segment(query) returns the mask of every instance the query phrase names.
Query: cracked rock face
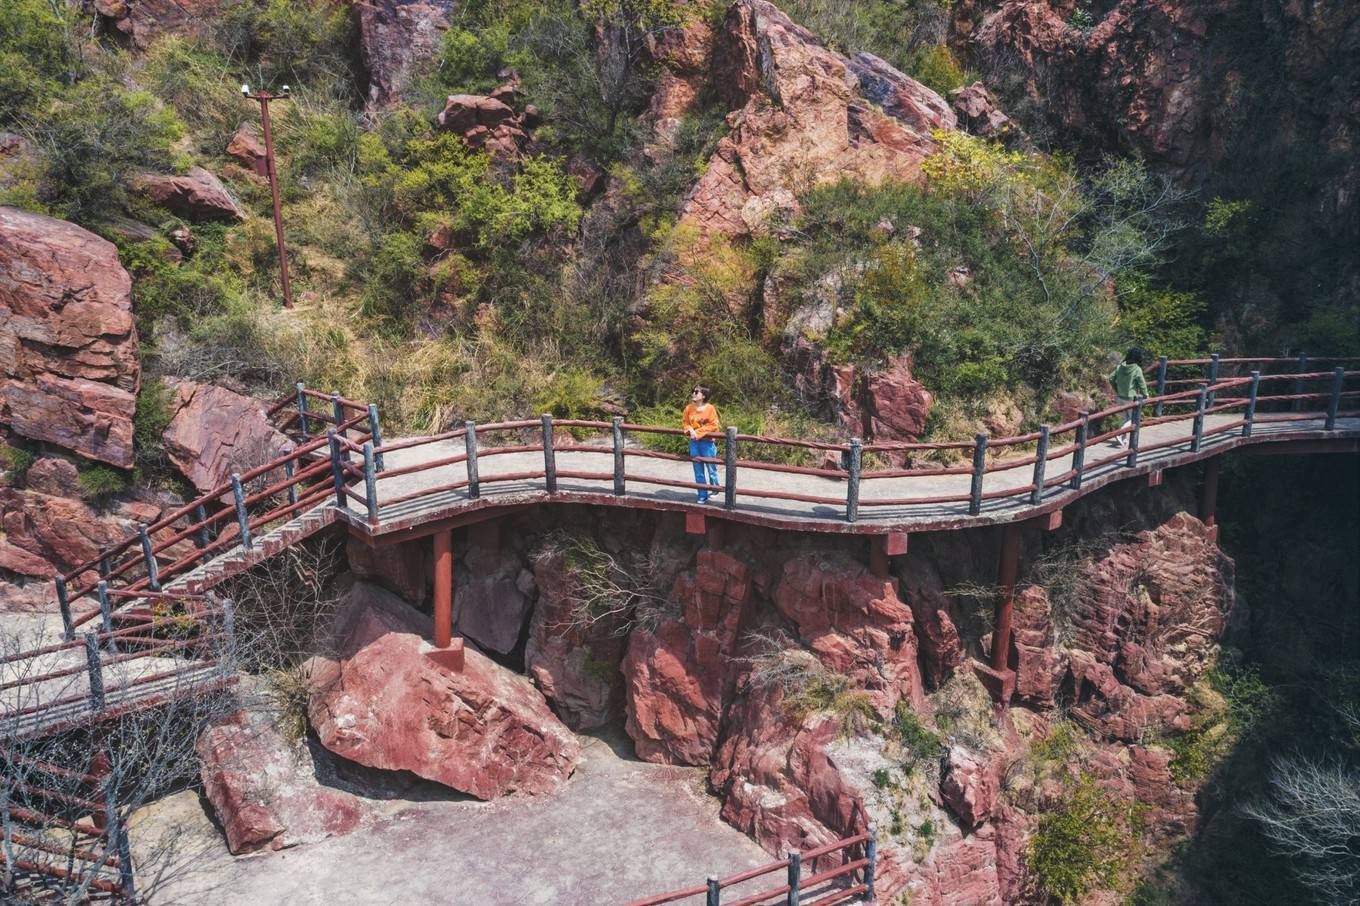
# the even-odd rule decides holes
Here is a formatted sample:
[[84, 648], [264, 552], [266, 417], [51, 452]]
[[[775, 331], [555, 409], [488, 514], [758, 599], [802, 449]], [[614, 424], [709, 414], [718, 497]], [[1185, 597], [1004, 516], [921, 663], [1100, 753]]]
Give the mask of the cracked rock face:
[[293, 442], [269, 423], [263, 402], [214, 385], [174, 380], [166, 382], [174, 389], [176, 410], [162, 435], [167, 454], [174, 466], [201, 492], [206, 492], [226, 482], [232, 473], [242, 473], [284, 455], [294, 448]]
[[0, 206], [0, 420], [22, 436], [51, 443], [123, 469], [133, 465], [133, 417], [139, 380], [138, 341], [132, 316], [130, 277], [118, 261], [116, 246], [69, 222]]

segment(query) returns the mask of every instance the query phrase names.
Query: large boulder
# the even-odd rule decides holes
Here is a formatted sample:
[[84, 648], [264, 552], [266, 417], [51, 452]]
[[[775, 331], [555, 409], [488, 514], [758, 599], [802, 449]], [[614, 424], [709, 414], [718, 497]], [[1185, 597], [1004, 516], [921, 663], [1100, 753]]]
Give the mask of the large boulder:
[[263, 708], [242, 708], [213, 721], [199, 736], [195, 744], [205, 793], [224, 831], [230, 852], [238, 854], [264, 849], [276, 850], [351, 831], [358, 827], [366, 811], [362, 799], [348, 792], [320, 785], [304, 741], [289, 742], [282, 733], [273, 714]]
[[314, 686], [308, 713], [320, 743], [333, 753], [370, 767], [411, 772], [478, 798], [493, 799], [515, 792], [543, 794], [557, 790], [571, 774], [580, 757], [580, 743], [554, 715], [531, 682], [468, 648], [462, 670], [454, 670], [426, 640], [432, 635], [429, 620], [390, 593], [374, 586], [356, 584], [334, 630], [333, 655], [314, 658], [308, 665]]
[[970, 85], [950, 91], [950, 100], [961, 125], [970, 132], [981, 137], [997, 139], [1008, 139], [1020, 134], [1008, 116], [997, 107], [995, 101], [982, 83], [975, 81]]
[[296, 446], [289, 438], [270, 424], [263, 402], [214, 385], [172, 379], [167, 381], [174, 392], [174, 413], [162, 435], [166, 452], [171, 462], [198, 491], [206, 492], [226, 482], [232, 473], [243, 473], [290, 452]]
[[217, 177], [201, 167], [193, 166], [183, 175], [171, 175], [146, 173], [137, 175], [133, 181], [133, 188], [148, 200], [190, 220], [237, 222], [244, 220], [246, 216]]
[[496, 156], [514, 157], [529, 139], [524, 129], [524, 117], [517, 114], [506, 101], [514, 97], [514, 84], [498, 89], [500, 97], [463, 94], [448, 96], [444, 108], [436, 118], [441, 128], [458, 133], [470, 148], [483, 149]]
[[71, 223], [7, 207], [0, 207], [0, 419], [18, 434], [64, 447], [87, 457], [125, 468], [133, 464], [133, 416], [139, 379], [138, 342], [131, 311], [131, 279], [119, 262], [116, 246]]
[[866, 436], [876, 441], [914, 441], [924, 433], [933, 398], [923, 385], [912, 376], [910, 356], [902, 353], [881, 369], [865, 379], [864, 402]]
[[943, 799], [956, 816], [960, 818], [968, 829], [976, 828], [992, 815], [998, 804], [1000, 779], [992, 764], [982, 755], [959, 746], [950, 746], [945, 758], [945, 769], [940, 788]]
[[459, 5], [457, 0], [369, 0], [357, 3], [360, 32], [360, 49], [369, 80], [368, 104], [372, 107], [381, 107], [401, 99], [427, 64], [438, 55], [452, 15]]
[[139, 49], [145, 49], [157, 38], [166, 34], [193, 36], [204, 35], [216, 20], [223, 5], [222, 0], [95, 0], [93, 5], [105, 30], [119, 41]]

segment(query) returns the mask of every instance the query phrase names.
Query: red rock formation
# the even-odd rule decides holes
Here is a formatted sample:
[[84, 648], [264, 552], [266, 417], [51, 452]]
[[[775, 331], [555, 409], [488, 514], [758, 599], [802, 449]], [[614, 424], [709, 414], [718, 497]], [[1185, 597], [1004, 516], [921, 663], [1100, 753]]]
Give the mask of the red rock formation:
[[1064, 667], [1061, 655], [1056, 651], [1048, 597], [1042, 588], [1030, 586], [1016, 594], [1013, 605], [1012, 643], [1015, 657], [1016, 685], [1015, 694], [1020, 700], [1039, 707], [1051, 707], [1055, 702], [1055, 696], [1063, 676]]
[[95, 0], [93, 5], [109, 33], [139, 49], [145, 49], [158, 37], [165, 34], [200, 35], [216, 21], [222, 5], [221, 0]]
[[[121, 540], [136, 531], [136, 522], [116, 516], [99, 514], [82, 500], [52, 495], [29, 489], [0, 488], [0, 569], [35, 577], [52, 578], [98, 555], [100, 549]], [[160, 510], [151, 509], [152, 519]]]
[[[467, 95], [452, 95], [447, 98], [444, 108], [436, 118], [440, 126], [461, 135], [468, 146], [475, 149], [485, 149], [495, 157], [516, 157], [528, 138], [523, 128], [522, 118], [505, 101], [493, 96]], [[505, 97], [513, 98], [513, 91], [501, 93]]]
[[267, 176], [267, 161], [265, 145], [252, 126], [248, 124], [242, 126], [231, 136], [225, 149], [226, 154], [245, 166], [257, 175]]
[[133, 464], [132, 419], [139, 379], [138, 344], [131, 311], [131, 282], [112, 244], [72, 224], [15, 209], [0, 207], [0, 422], [8, 423], [17, 434], [59, 445], [88, 457], [126, 468]]
[[923, 433], [933, 400], [932, 396], [921, 383], [912, 377], [910, 355], [903, 354], [889, 362], [885, 368], [868, 376], [865, 382], [864, 399], [866, 437], [879, 441], [909, 441], [918, 439]]
[[468, 547], [464, 559], [467, 571], [465, 576], [461, 571], [455, 585], [456, 629], [482, 647], [502, 654], [509, 653], [518, 643], [530, 612], [534, 587], [533, 574], [526, 570], [519, 556], [504, 556], [505, 551], [499, 551], [474, 543]]
[[646, 117], [662, 141], [669, 141], [681, 120], [698, 107], [700, 97], [709, 84], [711, 58], [714, 42], [714, 30], [704, 16], [684, 27], [668, 29], [657, 39], [652, 56], [662, 69]]
[[991, 817], [996, 808], [999, 790], [999, 777], [994, 767], [983, 757], [960, 746], [951, 746], [945, 759], [946, 769], [940, 785], [941, 794], [947, 806], [963, 821], [966, 828], [975, 828]]
[[454, 0], [369, 0], [357, 3], [360, 31], [360, 49], [369, 79], [368, 103], [370, 107], [380, 107], [401, 99], [423, 67], [438, 55], [451, 15], [459, 4]]
[[1012, 121], [996, 105], [995, 101], [982, 83], [976, 81], [970, 85], [950, 91], [950, 101], [962, 127], [971, 133], [982, 137], [1003, 140], [1017, 136], [1018, 131]]
[[287, 743], [270, 713], [244, 708], [215, 721], [201, 733], [195, 745], [206, 795], [223, 828], [229, 849], [234, 855], [264, 849], [276, 850], [351, 831], [358, 827], [364, 815], [363, 801], [351, 793], [319, 785], [303, 743]]
[[485, 800], [516, 792], [551, 793], [567, 779], [580, 757], [579, 743], [553, 714], [528, 679], [497, 665], [472, 648], [466, 649], [464, 670], [453, 673], [431, 654], [429, 621], [389, 593], [374, 586], [356, 585], [335, 630], [335, 657], [318, 657], [309, 662], [314, 688], [308, 715], [322, 745], [336, 754], [370, 767], [407, 771]]
[[424, 606], [431, 584], [432, 556], [430, 540], [423, 538], [378, 548], [373, 547], [361, 539], [351, 535], [347, 542], [347, 562], [352, 573], [359, 579], [382, 586], [418, 608]]
[[166, 382], [175, 392], [175, 411], [162, 435], [167, 455], [171, 462], [198, 491], [206, 492], [226, 482], [232, 473], [243, 473], [292, 451], [296, 444], [269, 423], [263, 402], [217, 386], [171, 379]]
[[717, 741], [723, 706], [724, 677], [728, 668], [720, 642], [712, 634], [699, 632], [680, 621], [665, 621], [654, 630], [635, 629], [630, 637], [627, 654], [622, 665], [627, 690], [627, 732], [634, 742], [636, 754], [644, 760], [658, 763], [707, 765]]
[[195, 166], [182, 176], [158, 174], [141, 174], [133, 179], [133, 188], [150, 201], [190, 220], [233, 222], [245, 220], [245, 215], [217, 177], [205, 169]]

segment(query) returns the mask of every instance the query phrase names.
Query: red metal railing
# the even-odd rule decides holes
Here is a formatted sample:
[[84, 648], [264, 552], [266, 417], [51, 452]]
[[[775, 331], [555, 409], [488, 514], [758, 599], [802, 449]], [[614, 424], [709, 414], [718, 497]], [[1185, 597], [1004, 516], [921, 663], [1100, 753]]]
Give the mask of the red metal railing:
[[[876, 834], [872, 829], [804, 852], [790, 852], [787, 859], [776, 861], [723, 878], [709, 878], [705, 884], [659, 894], [630, 902], [626, 906], [660, 906], [702, 896], [706, 906], [772, 906], [776, 903], [798, 903], [804, 906], [830, 906], [856, 899], [862, 902], [875, 902]], [[764, 876], [785, 872], [782, 884], [723, 903], [722, 891]], [[813, 874], [804, 875], [804, 865], [811, 867]]]

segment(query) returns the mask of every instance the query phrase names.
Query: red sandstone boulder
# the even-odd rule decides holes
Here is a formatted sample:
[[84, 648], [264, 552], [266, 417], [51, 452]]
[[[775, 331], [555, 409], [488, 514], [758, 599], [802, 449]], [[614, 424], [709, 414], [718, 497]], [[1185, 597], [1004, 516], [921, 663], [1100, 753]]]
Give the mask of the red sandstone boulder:
[[136, 524], [124, 519], [99, 514], [82, 500], [50, 495], [30, 489], [0, 488], [0, 569], [32, 577], [51, 578], [97, 556], [100, 549], [123, 539], [136, 530]]
[[1041, 707], [1051, 707], [1062, 679], [1063, 667], [1062, 659], [1054, 646], [1055, 639], [1051, 619], [1050, 605], [1047, 594], [1042, 588], [1031, 586], [1020, 591], [1014, 598], [1012, 640], [1015, 659], [1016, 682], [1015, 693], [1022, 701]]
[[625, 616], [606, 617], [593, 622], [582, 619], [574, 602], [576, 581], [562, 553], [554, 552], [538, 557], [533, 563], [533, 577], [538, 589], [538, 601], [533, 614], [525, 657], [526, 669], [561, 719], [575, 731], [607, 725], [621, 709], [623, 697], [623, 679], [620, 666], [627, 645]]
[[710, 62], [714, 41], [714, 30], [707, 17], [700, 16], [684, 27], [667, 29], [656, 41], [652, 55], [660, 67], [660, 74], [645, 118], [652, 123], [658, 138], [663, 142], [669, 142], [682, 119], [697, 108], [700, 98], [710, 81]]
[[423, 606], [429, 594], [432, 559], [429, 540], [421, 539], [376, 548], [351, 534], [347, 541], [347, 561], [350, 571], [359, 579], [382, 586], [418, 608]]
[[48, 495], [63, 497], [76, 497], [80, 496], [79, 473], [75, 463], [66, 457], [56, 456], [47, 456], [36, 459], [26, 474], [24, 484], [26, 489]]
[[880, 58], [870, 53], [860, 52], [847, 61], [850, 70], [858, 81], [858, 95], [879, 107], [892, 118], [907, 125], [920, 134], [927, 134], [934, 129], [957, 129], [955, 113], [947, 102], [932, 90], [902, 73]]
[[696, 631], [680, 621], [665, 621], [653, 631], [635, 629], [629, 637], [628, 650], [622, 664], [627, 700], [627, 733], [634, 742], [638, 758], [657, 763], [707, 765], [717, 741], [723, 706], [724, 675], [727, 669], [720, 640], [710, 633]]
[[70, 223], [0, 206], [0, 422], [8, 423], [17, 434], [56, 444], [91, 458], [124, 468], [133, 465], [132, 420], [139, 378], [138, 343], [131, 311], [131, 279], [119, 263], [116, 246]]
[[295, 446], [289, 438], [270, 424], [262, 402], [217, 386], [171, 379], [166, 381], [175, 393], [175, 411], [162, 435], [166, 452], [173, 465], [201, 492], [206, 492], [226, 482], [232, 473], [243, 473], [288, 453]]
[[958, 115], [959, 121], [966, 130], [981, 137], [1003, 139], [1015, 134], [1015, 127], [1009, 118], [998, 108], [990, 94], [981, 82], [975, 82], [971, 85], [953, 90], [949, 96], [954, 112]]
[[923, 679], [929, 688], [938, 688], [966, 658], [959, 632], [949, 613], [948, 599], [943, 591], [944, 585], [933, 563], [925, 558], [913, 558], [903, 577], [905, 597], [911, 609], [922, 655]]
[[912, 378], [910, 356], [903, 354], [890, 362], [884, 369], [867, 377], [865, 384], [865, 406], [867, 435], [876, 441], [913, 441], [923, 434], [933, 400], [932, 396], [921, 383]]
[[975, 828], [990, 817], [996, 808], [1000, 783], [996, 771], [985, 757], [958, 746], [951, 746], [945, 760], [945, 772], [940, 784], [940, 792], [946, 804], [963, 822], [966, 828]]
[[358, 827], [365, 812], [363, 801], [351, 793], [319, 785], [304, 742], [288, 743], [271, 715], [262, 711], [241, 709], [213, 722], [200, 735], [196, 743], [205, 794], [222, 825], [230, 852], [240, 854], [266, 848], [276, 850], [351, 831]]
[[474, 95], [454, 95], [448, 97], [444, 108], [436, 119], [442, 128], [459, 133], [470, 148], [484, 149], [496, 156], [516, 156], [528, 138], [522, 127], [521, 120], [507, 103], [494, 97]]
[[267, 176], [267, 159], [265, 146], [252, 125], [247, 124], [241, 127], [231, 136], [225, 149], [225, 153], [260, 176]]
[[158, 37], [167, 34], [177, 34], [189, 36], [201, 35], [216, 21], [223, 4], [220, 0], [95, 0], [94, 6], [106, 30], [121, 41], [144, 50]]
[[552, 793], [564, 783], [580, 758], [580, 744], [553, 714], [528, 679], [499, 666], [472, 648], [465, 650], [465, 664], [459, 673], [448, 668], [427, 641], [432, 631], [428, 620], [391, 594], [373, 586], [357, 584], [335, 628], [335, 657], [315, 657], [309, 664], [314, 686], [308, 715], [322, 745], [334, 753], [370, 767], [407, 771], [482, 799], [493, 799], [513, 792]]
[[194, 166], [185, 175], [139, 174], [133, 181], [133, 188], [150, 201], [190, 220], [237, 222], [244, 220], [245, 215], [216, 176], [203, 168]]
[[369, 80], [368, 103], [370, 107], [381, 107], [401, 99], [428, 62], [436, 58], [441, 48], [444, 34], [450, 24], [450, 18], [459, 5], [457, 0], [367, 0], [357, 3], [360, 33], [360, 49]]
[[911, 903], [926, 906], [1007, 906], [1001, 896], [997, 868], [997, 851], [992, 827], [985, 826], [977, 834], [959, 837], [935, 848], [921, 865], [917, 866], [906, 888]]

